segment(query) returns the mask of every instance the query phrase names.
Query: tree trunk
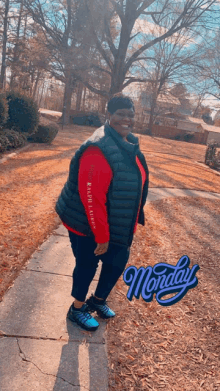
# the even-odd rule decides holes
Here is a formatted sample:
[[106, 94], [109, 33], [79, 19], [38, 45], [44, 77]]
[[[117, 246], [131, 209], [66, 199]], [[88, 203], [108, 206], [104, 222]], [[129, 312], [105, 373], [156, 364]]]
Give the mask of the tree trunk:
[[101, 97], [101, 113], [104, 114], [105, 114], [105, 112], [107, 100], [105, 97]]
[[76, 108], [77, 111], [80, 111], [82, 98], [83, 86], [81, 82], [79, 82], [77, 93]]
[[23, 7], [23, 0], [21, 2], [19, 14], [18, 21], [17, 29], [16, 34], [16, 41], [14, 49], [13, 60], [11, 66], [11, 76], [10, 85], [10, 89], [13, 89], [14, 87], [14, 82], [17, 75], [16, 76], [16, 72], [15, 68], [19, 59], [19, 46], [20, 30], [21, 22]]
[[83, 94], [83, 95], [82, 110], [84, 111], [85, 110], [85, 106], [86, 92], [86, 87], [84, 87]]
[[73, 84], [72, 82], [72, 77], [70, 73], [66, 77], [64, 94], [63, 105], [63, 115], [62, 113], [63, 124], [69, 124], [70, 117], [71, 103], [72, 94], [75, 86], [75, 81]]
[[118, 92], [122, 92], [123, 84], [123, 80], [124, 82], [123, 78], [120, 83], [120, 80], [116, 80], [118, 79], [118, 75], [117, 74], [113, 75], [115, 74], [112, 75], [111, 85], [109, 93], [109, 98], [115, 94], [120, 93]]
[[8, 21], [9, 4], [9, 0], [6, 0], [5, 3], [5, 8], [4, 21], [3, 36], [2, 55], [2, 61], [0, 79], [0, 89], [2, 89], [4, 88], [4, 84], [6, 68], [6, 51], [7, 39]]
[[35, 97], [37, 89], [38, 84], [40, 79], [41, 73], [41, 72], [38, 68], [36, 79], [34, 85], [33, 91], [32, 94], [32, 98], [35, 99]]
[[24, 27], [23, 38], [26, 38], [27, 26], [28, 13], [27, 15], [26, 13], [25, 18], [25, 22]]
[[38, 104], [40, 109], [41, 105], [41, 104], [43, 96], [45, 84], [45, 79], [43, 82], [43, 86], [42, 87], [40, 99]]
[[153, 96], [151, 106], [150, 115], [148, 128], [149, 132], [149, 133], [147, 134], [152, 135], [152, 131], [154, 120], [154, 115], [157, 101], [157, 97], [155, 93], [153, 93]]

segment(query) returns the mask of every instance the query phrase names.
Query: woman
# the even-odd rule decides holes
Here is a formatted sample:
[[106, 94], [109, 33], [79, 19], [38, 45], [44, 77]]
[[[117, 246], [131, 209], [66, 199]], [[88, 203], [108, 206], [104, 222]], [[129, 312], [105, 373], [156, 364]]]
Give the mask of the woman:
[[[109, 119], [105, 125], [95, 131], [91, 137], [86, 140], [76, 152], [70, 164], [69, 177], [56, 204], [56, 210], [68, 231], [73, 252], [76, 259], [76, 264], [73, 274], [73, 285], [71, 294], [75, 299], [68, 312], [67, 317], [87, 330], [96, 330], [100, 324], [89, 313], [96, 311], [100, 317], [107, 319], [116, 315], [108, 306], [106, 300], [110, 292], [123, 272], [129, 257], [130, 246], [138, 223], [144, 225], [144, 215], [143, 208], [146, 201], [148, 189], [148, 170], [144, 155], [139, 151], [138, 138], [131, 133], [134, 123], [135, 108], [132, 100], [122, 94], [118, 94], [109, 100], [107, 107]], [[102, 262], [102, 268], [95, 293], [85, 302], [89, 286], [94, 277], [100, 258]]]

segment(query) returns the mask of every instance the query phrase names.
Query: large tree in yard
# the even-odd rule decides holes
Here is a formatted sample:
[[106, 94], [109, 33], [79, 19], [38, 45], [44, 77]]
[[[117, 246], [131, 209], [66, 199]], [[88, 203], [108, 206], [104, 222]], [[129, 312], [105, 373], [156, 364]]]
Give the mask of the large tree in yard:
[[[184, 97], [184, 87], [181, 83], [177, 84], [177, 80], [188, 80], [189, 68], [194, 61], [195, 56], [199, 56], [199, 49], [194, 45], [194, 41], [199, 36], [192, 31], [185, 32], [180, 31], [169, 37], [164, 39], [153, 46], [145, 60], [140, 60], [137, 64], [139, 67], [139, 73], [142, 77], [142, 79], [146, 78], [148, 82], [142, 86], [142, 97], [147, 96], [150, 113], [148, 129], [151, 132], [153, 124], [158, 114], [162, 114], [161, 108], [157, 104], [158, 97], [162, 94], [166, 100], [166, 95], [168, 95], [168, 102], [172, 97], [168, 92], [172, 92], [170, 88], [172, 84], [177, 86], [173, 89], [173, 97], [177, 92], [177, 98], [181, 98], [181, 92]], [[159, 28], [158, 32], [161, 32], [161, 28]]]
[[55, 0], [51, 2], [44, 0], [24, 0], [24, 5], [31, 14], [33, 19], [40, 27], [45, 35], [51, 54], [51, 74], [65, 83], [64, 104], [64, 118], [67, 123], [71, 101], [71, 96], [77, 82], [81, 82], [91, 91], [102, 96], [107, 99], [114, 94], [121, 91], [130, 84], [137, 81], [145, 81], [141, 78], [136, 73], [137, 63], [141, 60], [147, 60], [148, 52], [153, 46], [179, 32], [184, 32], [190, 29], [199, 28], [199, 24], [211, 13], [218, 0], [144, 0]]
[[[91, 83], [86, 82], [85, 85], [94, 92], [106, 96], [110, 96], [121, 91], [130, 84], [137, 81], [144, 81], [144, 79], [140, 78], [135, 75], [135, 68], [138, 61], [143, 60], [147, 60], [147, 51], [155, 45], [167, 38], [179, 32], [185, 32], [189, 29], [195, 28], [199, 29], [199, 23], [203, 23], [203, 18], [211, 13], [218, 1], [202, 0], [180, 0], [176, 1], [170, 0], [147, 0], [143, 1], [137, 0], [94, 0], [94, 2], [86, 0], [90, 18], [91, 34], [93, 35], [97, 49], [102, 56], [102, 67], [98, 70], [101, 72], [108, 72], [111, 77], [111, 84], [109, 90], [100, 91]], [[104, 37], [99, 35], [94, 19], [97, 9], [102, 13], [100, 20], [104, 25]], [[112, 18], [117, 19], [118, 33], [115, 38], [112, 35], [111, 22]]]
[[77, 83], [83, 75], [83, 71], [87, 62], [87, 58], [91, 51], [91, 39], [86, 29], [87, 21], [86, 10], [84, 1], [76, 0], [56, 0], [51, 2], [43, 1], [24, 0], [24, 6], [32, 16], [34, 22], [33, 27], [34, 31], [36, 23], [40, 32], [44, 36], [46, 49], [50, 54], [50, 62], [47, 70], [54, 77], [64, 83], [64, 92], [63, 111], [64, 123], [68, 123], [71, 104], [71, 100], [72, 94]]

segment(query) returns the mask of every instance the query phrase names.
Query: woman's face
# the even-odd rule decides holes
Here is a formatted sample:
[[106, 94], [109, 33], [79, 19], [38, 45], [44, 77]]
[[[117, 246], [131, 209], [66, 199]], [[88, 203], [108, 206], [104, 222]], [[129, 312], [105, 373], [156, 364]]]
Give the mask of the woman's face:
[[109, 123], [111, 127], [117, 131], [125, 140], [126, 136], [132, 131], [134, 123], [134, 113], [135, 115], [133, 108], [129, 109], [123, 108], [125, 109], [119, 109], [112, 114], [109, 113], [109, 117], [110, 121]]

